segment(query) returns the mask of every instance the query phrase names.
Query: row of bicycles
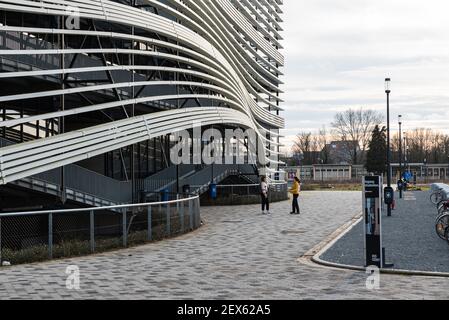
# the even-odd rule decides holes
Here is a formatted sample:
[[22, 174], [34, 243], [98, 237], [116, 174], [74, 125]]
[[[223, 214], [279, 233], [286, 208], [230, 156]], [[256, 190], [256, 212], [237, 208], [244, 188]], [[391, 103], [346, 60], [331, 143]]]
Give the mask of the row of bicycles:
[[430, 200], [437, 208], [437, 216], [435, 222], [435, 227], [437, 235], [442, 239], [449, 242], [449, 198], [448, 200], [449, 192], [449, 186], [444, 184], [433, 184], [432, 187], [432, 191], [430, 196]]

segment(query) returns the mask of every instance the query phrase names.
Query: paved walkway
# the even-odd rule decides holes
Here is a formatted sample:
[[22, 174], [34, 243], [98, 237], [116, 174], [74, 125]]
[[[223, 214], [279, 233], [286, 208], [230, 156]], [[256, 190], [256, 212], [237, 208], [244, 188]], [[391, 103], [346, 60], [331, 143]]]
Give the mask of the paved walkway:
[[[437, 272], [449, 272], [449, 244], [438, 237], [435, 230], [436, 207], [429, 202], [429, 192], [406, 192], [403, 199], [396, 198], [397, 208], [393, 212], [392, 217], [387, 217], [384, 211], [382, 218], [383, 247], [386, 247], [387, 262], [393, 262], [396, 269]], [[364, 266], [364, 250], [360, 245], [364, 240], [364, 229], [362, 221], [320, 257], [324, 260], [351, 265]]]
[[[382, 275], [380, 291], [370, 291], [365, 288], [366, 274], [359, 272], [331, 269], [313, 265], [300, 264], [296, 259], [313, 247], [360, 211], [361, 194], [357, 192], [304, 192], [301, 197], [302, 216], [292, 216], [288, 214], [290, 207], [288, 202], [273, 204], [272, 216], [260, 216], [259, 206], [203, 208], [203, 215], [206, 225], [194, 233], [178, 238], [136, 248], [87, 257], [0, 269], [0, 299], [38, 298], [59, 299], [171, 299], [298, 299], [401, 298], [449, 298], [449, 279]], [[65, 289], [67, 265], [77, 265], [80, 269], [81, 290]]]

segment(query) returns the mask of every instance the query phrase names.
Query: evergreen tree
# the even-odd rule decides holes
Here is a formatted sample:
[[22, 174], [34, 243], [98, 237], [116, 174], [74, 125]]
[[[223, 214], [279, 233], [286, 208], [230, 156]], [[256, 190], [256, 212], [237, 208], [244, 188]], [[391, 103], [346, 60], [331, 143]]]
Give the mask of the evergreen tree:
[[380, 175], [384, 174], [387, 170], [386, 162], [387, 162], [386, 130], [383, 126], [381, 130], [377, 124], [372, 132], [372, 137], [369, 143], [369, 149], [367, 153], [366, 161], [365, 166], [368, 172]]

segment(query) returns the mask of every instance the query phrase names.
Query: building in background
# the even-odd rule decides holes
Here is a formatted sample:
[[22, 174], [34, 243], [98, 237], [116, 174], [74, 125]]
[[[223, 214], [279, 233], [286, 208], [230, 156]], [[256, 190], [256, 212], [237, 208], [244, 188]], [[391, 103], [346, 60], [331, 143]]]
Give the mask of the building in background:
[[[324, 182], [328, 183], [337, 182], [361, 182], [362, 177], [368, 175], [369, 173], [363, 165], [352, 165], [314, 164], [316, 165], [294, 166], [287, 166], [283, 168], [287, 175], [289, 181], [293, 180], [294, 176], [298, 176], [303, 182]], [[398, 163], [392, 163], [392, 171], [395, 182], [399, 177], [401, 172], [410, 172], [411, 182], [423, 183], [447, 181], [449, 180], [449, 164], [438, 164], [412, 163], [405, 165], [407, 166], [402, 165], [402, 170], [400, 171]]]
[[327, 152], [328, 156], [328, 163], [331, 164], [339, 164], [337, 165], [352, 164], [354, 157], [358, 155], [360, 151], [359, 143], [356, 141], [332, 141], [331, 143], [325, 146], [325, 151], [324, 149], [322, 153]]
[[[0, 1], [0, 197], [2, 210], [70, 205], [108, 205], [138, 202], [146, 199], [147, 195], [165, 190], [179, 193], [184, 185], [191, 185], [191, 192], [204, 193], [211, 183], [218, 183], [232, 175], [245, 175], [254, 181], [257, 174], [262, 173], [274, 179], [279, 178], [279, 129], [285, 125], [281, 116], [280, 79], [284, 59], [281, 53], [282, 0], [247, 1], [235, 0], [163, 0], [41, 1], [25, 0], [20, 2]], [[175, 142], [172, 134], [185, 129], [191, 131], [201, 124], [202, 130], [213, 128], [223, 133], [225, 129], [248, 128], [255, 130], [269, 160], [269, 165], [213, 165], [195, 164], [174, 166], [170, 161], [170, 150]]]

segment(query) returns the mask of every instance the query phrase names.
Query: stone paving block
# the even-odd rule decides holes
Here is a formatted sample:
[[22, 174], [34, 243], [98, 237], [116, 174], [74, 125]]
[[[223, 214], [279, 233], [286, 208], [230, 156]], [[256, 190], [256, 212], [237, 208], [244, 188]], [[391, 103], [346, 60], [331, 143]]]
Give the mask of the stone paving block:
[[[24, 298], [31, 299], [198, 299], [333, 299], [356, 298], [370, 299], [377, 298], [448, 298], [449, 281], [437, 278], [382, 276], [381, 291], [368, 291], [365, 286], [366, 273], [331, 269], [301, 264], [296, 260], [361, 211], [361, 192], [305, 192], [300, 195], [301, 216], [290, 216], [290, 202], [272, 204], [272, 216], [261, 216], [259, 205], [234, 207], [202, 208], [202, 217], [206, 224], [200, 230], [174, 239], [153, 243], [139, 247], [85, 257], [47, 262], [39, 264], [16, 266], [0, 270], [0, 299]], [[81, 273], [81, 290], [66, 290], [65, 285], [65, 270], [68, 265], [78, 265]], [[23, 289], [31, 285], [30, 292]]]
[[[438, 237], [435, 232], [435, 220], [437, 209], [429, 202], [429, 192], [406, 192], [404, 199], [396, 199], [397, 206], [390, 218], [383, 212], [382, 223], [383, 245], [386, 249], [387, 262], [393, 262], [396, 269], [401, 269], [423, 271], [449, 272], [449, 244]], [[329, 250], [321, 256], [323, 260], [358, 266], [364, 266], [363, 235], [364, 229], [362, 221], [343, 237]]]

